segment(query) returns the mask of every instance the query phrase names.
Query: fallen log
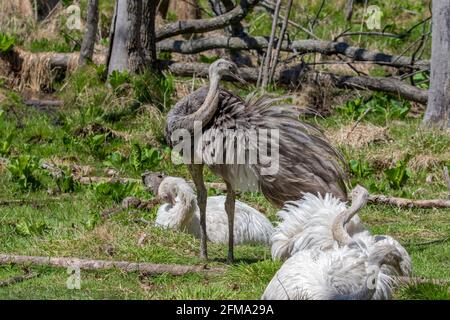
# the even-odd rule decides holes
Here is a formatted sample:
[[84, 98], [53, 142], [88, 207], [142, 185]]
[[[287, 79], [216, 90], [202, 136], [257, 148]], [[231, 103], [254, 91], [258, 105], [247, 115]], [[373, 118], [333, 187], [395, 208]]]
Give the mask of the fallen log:
[[175, 22], [164, 25], [156, 30], [156, 40], [159, 41], [177, 35], [189, 33], [198, 33], [221, 29], [237, 21], [241, 20], [246, 16], [250, 9], [256, 5], [260, 0], [241, 0], [239, 4], [233, 9], [221, 15], [208, 19], [195, 19]]
[[[394, 67], [405, 67], [423, 69], [429, 68], [429, 60], [413, 61], [412, 57], [390, 55], [383, 53], [352, 46], [344, 42], [340, 42], [317, 40], [297, 40], [292, 42], [283, 41], [280, 50], [288, 52], [294, 52], [298, 54], [313, 53], [318, 53], [326, 55], [332, 55], [341, 54], [355, 61], [367, 61], [382, 65], [386, 65]], [[269, 40], [267, 37], [235, 37], [218, 36], [214, 37], [207, 37], [191, 40], [181, 40], [167, 39], [159, 42], [157, 45], [158, 50], [187, 54], [193, 54], [209, 50], [224, 48], [238, 50], [259, 50], [268, 48]], [[278, 45], [278, 40], [275, 40], [275, 44]]]
[[442, 286], [448, 285], [450, 284], [450, 280], [442, 279], [429, 279], [421, 277], [416, 277], [396, 276], [398, 277], [394, 277], [394, 282], [397, 286], [400, 285], [410, 285], [425, 284], [444, 285]]
[[[339, 88], [369, 90], [384, 92], [395, 94], [408, 100], [426, 104], [428, 99], [428, 91], [406, 84], [400, 80], [389, 78], [381, 78], [365, 76], [346, 76], [323, 72], [305, 71], [309, 68], [304, 64], [283, 69], [279, 68], [274, 75], [274, 81], [279, 84], [295, 89], [301, 84], [307, 82], [318, 82], [325, 86], [328, 84]], [[185, 63], [166, 61], [161, 62], [162, 68], [170, 70], [174, 75], [181, 76], [190, 76], [207, 77], [209, 65], [205, 63]], [[50, 68], [63, 68], [67, 67], [70, 60], [70, 54], [59, 54], [48, 56]], [[256, 83], [258, 78], [258, 70], [254, 68], [242, 67], [240, 70], [240, 74], [246, 81]], [[224, 77], [224, 80], [231, 81], [236, 81], [231, 77]], [[62, 57], [66, 55], [66, 58]]]
[[384, 195], [370, 195], [369, 199], [369, 203], [382, 204], [390, 205], [399, 207], [404, 208], [450, 208], [450, 200], [439, 199], [421, 200], [408, 199], [402, 198], [392, 197], [388, 197]]
[[59, 267], [67, 268], [68, 267], [75, 267], [86, 270], [99, 270], [118, 269], [127, 272], [142, 272], [151, 275], [155, 275], [167, 273], [173, 275], [183, 275], [189, 273], [220, 273], [224, 271], [224, 268], [193, 265], [158, 264], [122, 261], [95, 260], [65, 257], [53, 257], [31, 256], [12, 255], [0, 254], [0, 264], [29, 265], [35, 265]]
[[[361, 76], [346, 76], [323, 72], [305, 72], [305, 67], [300, 65], [290, 68], [279, 70], [274, 74], [274, 81], [278, 83], [293, 88], [297, 88], [301, 83], [316, 82], [326, 84], [339, 88], [348, 89], [370, 90], [384, 92], [394, 94], [406, 99], [424, 104], [426, 104], [428, 99], [428, 91], [410, 85], [396, 79], [388, 78]], [[194, 74], [198, 77], [207, 77], [209, 65], [204, 63], [168, 63], [166, 67], [175, 75], [180, 76], [193, 76]], [[239, 70], [240, 75], [245, 81], [256, 83], [258, 78], [258, 70], [254, 68], [242, 67]], [[235, 81], [232, 77], [224, 77], [224, 80], [231, 81]]]

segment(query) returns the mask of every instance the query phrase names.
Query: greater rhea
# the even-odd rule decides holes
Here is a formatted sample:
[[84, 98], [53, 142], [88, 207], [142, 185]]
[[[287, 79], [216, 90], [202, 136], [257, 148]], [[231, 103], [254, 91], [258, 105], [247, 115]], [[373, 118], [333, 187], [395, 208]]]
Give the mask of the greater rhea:
[[[196, 196], [193, 190], [190, 186], [184, 179], [175, 177], [165, 177], [162, 181], [158, 188], [158, 197], [165, 202], [158, 210], [155, 224], [159, 226], [187, 232], [199, 238], [200, 236], [200, 215]], [[273, 227], [269, 220], [261, 213], [257, 210], [240, 201], [236, 200], [234, 232], [234, 244], [269, 244], [271, 235], [273, 231]], [[208, 240], [215, 243], [227, 243], [229, 237], [227, 216], [224, 208], [225, 196], [212, 196], [207, 198], [206, 214], [207, 230]]]
[[[188, 166], [197, 190], [197, 198], [200, 214], [200, 236], [201, 240], [200, 257], [207, 259], [207, 239], [206, 216], [207, 192], [203, 177], [203, 169], [205, 162], [212, 172], [223, 178], [227, 188], [225, 207], [228, 219], [229, 238], [228, 243], [228, 260], [233, 261], [235, 198], [235, 190], [261, 190], [267, 199], [279, 208], [285, 201], [298, 199], [302, 192], [325, 193], [329, 192], [342, 199], [346, 199], [345, 176], [341, 164], [341, 156], [325, 139], [322, 133], [312, 125], [299, 121], [301, 111], [295, 105], [278, 105], [283, 99], [275, 99], [265, 96], [258, 98], [254, 97], [245, 101], [235, 94], [220, 87], [219, 82], [223, 76], [230, 76], [240, 79], [237, 66], [232, 62], [220, 59], [211, 64], [209, 71], [209, 86], [202, 87], [180, 100], [168, 113], [166, 127], [166, 139], [172, 147], [180, 144], [180, 137], [177, 133], [183, 130], [191, 137], [189, 150], [193, 151]], [[261, 150], [259, 142], [267, 142], [269, 138], [261, 138], [268, 131], [279, 137], [273, 145], [278, 151], [274, 154], [262, 156], [254, 163], [248, 159], [248, 152]], [[273, 172], [263, 172], [270, 166], [262, 160], [277, 156], [278, 171]], [[244, 163], [240, 163], [233, 155], [230, 163], [228, 155], [246, 154]], [[196, 145], [194, 142], [199, 133], [202, 137], [204, 142]], [[252, 134], [256, 131], [259, 140], [256, 144]], [[200, 124], [200, 133], [196, 132], [196, 125]], [[222, 147], [226, 139], [226, 148]]]
[[[278, 225], [272, 237], [272, 259], [287, 259], [267, 288], [264, 297], [270, 299], [370, 299], [387, 299], [391, 298], [393, 284], [397, 276], [409, 276], [412, 268], [410, 258], [406, 250], [394, 239], [388, 236], [373, 236], [365, 229], [356, 214], [367, 202], [369, 194], [363, 187], [357, 186], [352, 192], [352, 204], [348, 209], [343, 202], [329, 194], [324, 197], [306, 194], [302, 200], [288, 203], [277, 215], [284, 220]], [[375, 281], [372, 291], [366, 286], [371, 280]]]
[[288, 259], [277, 272], [268, 285], [261, 299], [274, 300], [369, 300], [390, 299], [392, 295], [392, 289], [395, 282], [395, 276], [409, 276], [411, 269], [410, 260], [405, 259], [405, 253], [400, 251], [398, 242], [389, 237], [382, 237], [373, 243], [367, 244], [362, 239], [358, 239], [342, 247], [324, 251], [319, 249], [310, 249], [298, 252]]

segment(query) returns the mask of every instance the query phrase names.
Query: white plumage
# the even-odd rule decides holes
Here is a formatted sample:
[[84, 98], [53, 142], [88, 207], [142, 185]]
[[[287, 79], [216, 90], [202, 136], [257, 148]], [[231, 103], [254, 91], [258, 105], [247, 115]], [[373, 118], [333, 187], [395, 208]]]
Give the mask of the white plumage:
[[[356, 213], [367, 201], [368, 191], [358, 185], [352, 192], [353, 205], [347, 209], [344, 203], [328, 194], [324, 197], [305, 194], [302, 200], [287, 203], [277, 216], [283, 220], [277, 227], [272, 237], [272, 258], [277, 259], [287, 259], [268, 286], [263, 297], [267, 299], [391, 299], [392, 276], [409, 276], [411, 269], [411, 260], [405, 249], [395, 240], [388, 236], [373, 236], [364, 229]], [[364, 285], [370, 277], [376, 280], [375, 290], [369, 290]], [[374, 268], [377, 272], [371, 275]]]
[[[158, 196], [166, 202], [158, 210], [155, 224], [159, 226], [187, 232], [199, 238], [200, 236], [200, 218], [199, 209], [197, 205], [197, 198], [193, 190], [184, 179], [173, 177], [166, 177], [161, 183], [158, 189]], [[236, 201], [234, 232], [234, 244], [254, 244], [258, 243], [269, 244], [270, 238], [274, 229], [271, 223], [262, 213], [242, 202]], [[226, 197], [224, 196], [207, 197], [206, 217], [207, 235], [209, 241], [216, 243], [228, 243], [228, 221], [224, 206]]]
[[398, 242], [389, 237], [385, 237], [381, 240], [375, 242], [374, 237], [369, 238], [363, 237], [343, 247], [326, 251], [318, 249], [311, 249], [298, 252], [286, 261], [270, 282], [261, 299], [274, 300], [286, 299], [295, 300], [311, 300], [374, 299], [390, 299], [392, 295], [393, 276], [408, 276], [411, 270], [411, 262], [407, 254]]
[[[307, 192], [301, 200], [286, 202], [283, 208], [276, 214], [281, 221], [275, 229], [271, 241], [272, 245], [271, 250], [273, 259], [278, 259], [285, 260], [297, 252], [308, 249], [315, 248], [326, 250], [337, 246], [332, 234], [332, 225], [337, 215], [346, 209], [345, 203], [328, 193], [323, 197], [320, 195], [316, 196]], [[356, 214], [345, 227], [350, 236], [365, 230], [359, 218]]]

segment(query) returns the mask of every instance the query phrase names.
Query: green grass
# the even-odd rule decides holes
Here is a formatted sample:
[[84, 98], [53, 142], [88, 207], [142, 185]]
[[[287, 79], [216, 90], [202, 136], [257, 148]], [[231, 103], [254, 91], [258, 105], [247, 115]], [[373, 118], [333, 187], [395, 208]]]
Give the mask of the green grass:
[[[0, 105], [0, 157], [10, 159], [25, 155], [33, 156], [39, 162], [53, 162], [62, 167], [77, 164], [90, 167], [90, 175], [105, 176], [105, 169], [113, 166], [120, 176], [138, 178], [145, 169], [158, 170], [171, 175], [189, 178], [186, 167], [172, 164], [164, 139], [163, 127], [166, 112], [181, 95], [176, 84], [203, 85], [204, 81], [168, 76], [160, 78], [147, 74], [135, 77], [117, 75], [117, 81], [110, 87], [105, 85], [104, 66], [85, 66], [54, 86], [56, 98], [63, 100], [65, 106], [56, 112], [44, 113], [22, 105], [19, 95], [0, 87], [0, 93], [7, 97]], [[28, 205], [0, 205], [0, 252], [9, 254], [56, 256], [199, 265], [199, 241], [190, 235], [156, 228], [135, 222], [138, 217], [153, 222], [156, 211], [126, 210], [105, 220], [98, 217], [101, 212], [116, 205], [121, 198], [132, 195], [148, 199], [153, 197], [139, 186], [118, 189], [113, 186], [77, 186], [66, 193], [60, 193], [56, 180], [37, 167], [32, 174], [39, 179], [41, 185], [34, 189], [21, 187], [18, 179], [12, 176], [5, 163], [0, 160], [0, 199], [27, 199]], [[450, 164], [450, 137], [448, 133], [420, 129], [420, 118], [413, 117], [410, 104], [395, 97], [378, 94], [368, 99], [333, 107], [330, 117], [305, 119], [318, 125], [332, 136], [343, 127], [350, 127], [369, 105], [372, 109], [358, 126], [375, 125], [386, 128], [386, 138], [362, 147], [352, 147], [346, 142], [338, 146], [348, 162], [352, 160], [361, 163], [360, 171], [351, 177], [352, 184], [362, 184], [373, 192], [418, 199], [445, 198], [449, 194], [442, 176], [442, 167]], [[68, 275], [64, 268], [29, 266], [39, 277], [0, 289], [0, 299], [258, 299], [282, 263], [271, 261], [270, 249], [262, 246], [237, 246], [235, 254], [237, 262], [230, 266], [225, 266], [226, 245], [209, 244], [210, 265], [226, 267], [226, 272], [218, 275], [191, 274], [176, 277], [165, 274], [151, 277], [117, 270], [99, 271], [81, 271], [81, 290], [69, 290], [66, 286]], [[412, 256], [414, 276], [450, 280], [450, 211], [442, 209], [401, 209], [389, 206], [369, 205], [360, 212], [367, 229], [376, 234], [389, 234], [401, 242]], [[428, 4], [418, 0], [392, 2], [373, 1], [384, 13], [382, 24], [388, 32], [401, 33], [429, 15]], [[352, 31], [361, 31], [362, 5], [356, 4], [352, 23], [345, 22], [342, 7], [345, 1], [326, 2], [313, 32], [321, 39], [329, 40], [348, 28]], [[420, 26], [403, 39], [353, 36], [344, 40], [354, 45], [398, 55], [422, 34]], [[18, 37], [17, 43], [37, 52], [50, 50], [68, 52], [75, 50], [82, 34], [68, 33], [73, 39], [61, 33], [56, 40], [28, 40]], [[418, 284], [397, 288], [395, 299], [450, 299], [448, 285]], [[307, 2], [295, 0], [290, 19], [308, 28], [321, 4], [320, 0]], [[263, 11], [254, 11], [246, 18], [251, 35], [269, 35], [272, 19]], [[271, 221], [276, 221], [276, 211], [260, 193], [242, 193], [237, 197], [264, 212]], [[393, 168], [408, 155], [412, 157], [406, 165], [409, 178], [396, 188], [384, 171]], [[110, 1], [100, 1], [103, 34], [107, 34], [113, 7]], [[0, 269], [0, 281], [23, 272], [21, 267], [2, 265]], [[308, 36], [301, 29], [289, 27], [289, 40], [304, 39]], [[222, 84], [243, 97], [250, 91], [230, 84]], [[384, 67], [371, 67], [368, 73], [380, 76], [387, 72]], [[207, 170], [205, 180], [214, 183], [219, 179]], [[428, 40], [423, 58], [428, 58], [430, 42]], [[211, 61], [217, 57], [205, 54], [201, 59]], [[145, 233], [144, 245], [138, 245], [138, 240]], [[272, 93], [283, 94], [283, 90], [275, 87]], [[136, 143], [141, 150], [140, 157], [136, 156]], [[208, 8], [207, 0], [201, 0], [202, 7]], [[216, 190], [209, 190], [210, 195], [221, 193]], [[150, 156], [155, 149], [160, 157]], [[12, 138], [9, 145], [8, 137], [11, 132]], [[304, 56], [307, 62], [312, 56]]]
[[[0, 173], [0, 193], [3, 199], [34, 199], [33, 204], [0, 206], [0, 240], [2, 253], [26, 255], [58, 256], [152, 262], [159, 263], [202, 264], [198, 258], [199, 242], [190, 235], [147, 226], [134, 222], [140, 217], [153, 221], [156, 208], [151, 212], [136, 210], [124, 211], [104, 221], [98, 217], [100, 212], [115, 205], [113, 196], [96, 191], [96, 186], [79, 186], [73, 193], [49, 195], [46, 188], [56, 189], [55, 180], [39, 171], [42, 187], [34, 191], [20, 189], [4, 167]], [[66, 288], [66, 269], [43, 267], [30, 267], [41, 276], [6, 288], [0, 288], [0, 298], [11, 299], [61, 299], [157, 299], [161, 298], [174, 299], [258, 299], [281, 263], [270, 261], [270, 249], [262, 246], [239, 246], [236, 251], [237, 263], [228, 267], [224, 274], [211, 276], [199, 275], [143, 277], [136, 273], [127, 274], [119, 271], [82, 271], [82, 290], [70, 290]], [[388, 206], [369, 205], [360, 213], [365, 224], [375, 234], [388, 234], [399, 240], [409, 252], [413, 260], [414, 275], [427, 278], [449, 279], [450, 243], [450, 217], [447, 209], [400, 209]], [[74, 112], [73, 108], [62, 112], [58, 117], [66, 122], [62, 125], [54, 122], [54, 116], [30, 111], [16, 101], [14, 113], [8, 107], [8, 103], [3, 104], [4, 111], [0, 121], [0, 133], [2, 137], [18, 126], [7, 159], [22, 154], [30, 154], [42, 160], [54, 159], [75, 159], [77, 163], [93, 166], [94, 174], [102, 175], [106, 164], [88, 145], [89, 136], [77, 136], [76, 129], [93, 121], [89, 116], [82, 123], [78, 114], [86, 112], [87, 106]], [[373, 169], [373, 173], [363, 178], [353, 177], [353, 182], [365, 185], [385, 180], [383, 169], [375, 165], [377, 155], [388, 156], [397, 149], [416, 155], [424, 153], [434, 155], [438, 160], [450, 148], [450, 138], [444, 133], [418, 130], [419, 120], [410, 117], [400, 121], [383, 123], [387, 128], [390, 139], [358, 149], [347, 146], [341, 146], [348, 160], [356, 158], [366, 161]], [[434, 165], [411, 172], [411, 176], [399, 190], [386, 187], [385, 194], [419, 198], [439, 198], [445, 195], [446, 186], [441, 178], [441, 164]], [[448, 299], [448, 288], [434, 285], [415, 285], [398, 289], [395, 297], [399, 299]], [[119, 138], [104, 142], [106, 153], [123, 152], [125, 156], [136, 136], [140, 134], [124, 124], [96, 119], [101, 124], [131, 135], [130, 141]], [[265, 212], [272, 221], [276, 221], [276, 210], [258, 193], [242, 193], [239, 198]], [[309, 119], [331, 132], [352, 123], [352, 118], [336, 113], [325, 119]], [[168, 174], [189, 177], [185, 167], [172, 165], [165, 155], [155, 169], [164, 171]], [[223, 266], [226, 255], [226, 245], [209, 244], [209, 252], [213, 265]], [[138, 177], [145, 168], [136, 169], [126, 163], [118, 168], [121, 175]], [[0, 280], [22, 272], [19, 267], [0, 266]], [[120, 198], [131, 194], [144, 198], [152, 197], [139, 188], [120, 192]], [[145, 114], [125, 116], [139, 124]], [[143, 232], [147, 235], [144, 245], [140, 246], [136, 243]], [[429, 185], [425, 180], [428, 174], [435, 175], [435, 182]], [[369, 115], [360, 125], [379, 121]], [[62, 136], [76, 139], [73, 144], [64, 144]], [[208, 172], [206, 178], [209, 182], [219, 180]], [[163, 154], [165, 146], [157, 144], [153, 146]], [[28, 226], [29, 232], [22, 231], [24, 225]], [[92, 98], [80, 96], [81, 101]]]

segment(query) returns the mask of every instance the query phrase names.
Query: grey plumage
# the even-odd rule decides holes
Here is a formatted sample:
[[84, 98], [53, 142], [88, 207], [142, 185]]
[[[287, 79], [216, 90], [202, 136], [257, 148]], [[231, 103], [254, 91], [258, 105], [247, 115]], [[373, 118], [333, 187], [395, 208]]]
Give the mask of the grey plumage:
[[[203, 135], [216, 136], [225, 129], [236, 129], [249, 130], [253, 127], [259, 128], [280, 130], [280, 150], [279, 172], [274, 175], [260, 175], [260, 165], [250, 165], [252, 171], [257, 176], [260, 189], [270, 202], [279, 207], [289, 200], [298, 200], [304, 192], [325, 194], [330, 193], [346, 201], [345, 175], [340, 163], [342, 157], [325, 139], [321, 132], [311, 125], [298, 120], [301, 112], [296, 106], [288, 105], [274, 105], [282, 98], [274, 99], [264, 96], [247, 102], [227, 90], [219, 88], [219, 105], [216, 113], [210, 122], [203, 127]], [[195, 112], [201, 106], [208, 92], [208, 87], [206, 86], [195, 91], [178, 102], [170, 111], [167, 118], [166, 134], [167, 142], [171, 142], [170, 136], [175, 122], [186, 115]], [[234, 180], [227, 165], [210, 165], [212, 171], [229, 180]], [[245, 189], [251, 189], [251, 186], [241, 186]]]
[[[299, 120], [301, 110], [295, 106], [280, 103], [286, 98], [273, 98], [263, 96], [258, 98], [254, 96], [246, 101], [229, 91], [219, 87], [220, 77], [225, 74], [235, 76], [237, 68], [233, 63], [220, 59], [210, 66], [210, 86], [201, 88], [180, 100], [167, 115], [166, 138], [170, 145], [177, 144], [172, 139], [172, 133], [178, 129], [186, 129], [193, 135], [193, 121], [202, 121], [202, 132], [206, 142], [196, 149], [192, 149], [214, 173], [222, 177], [227, 185], [230, 203], [234, 203], [234, 189], [249, 190], [259, 189], [271, 203], [279, 207], [286, 201], [299, 199], [303, 192], [320, 193], [324, 195], [328, 192], [344, 200], [346, 200], [345, 173], [341, 166], [342, 156], [325, 139], [322, 133], [315, 127]], [[278, 130], [279, 170], [272, 174], [266, 175], [263, 171], [268, 165], [263, 163], [264, 157], [258, 154], [258, 159], [256, 163], [249, 161], [249, 154], [252, 148], [259, 149], [259, 143], [266, 142], [259, 135], [257, 143], [251, 136], [252, 131], [265, 130]], [[219, 146], [231, 134], [236, 136], [226, 146], [230, 148], [246, 145], [245, 154], [245, 163], [223, 164], [214, 160]], [[197, 188], [202, 188], [203, 180], [193, 175]], [[226, 158], [229, 149], [225, 148], [223, 157]], [[201, 166], [196, 172], [200, 175]], [[266, 139], [270, 145], [269, 135]], [[240, 135], [229, 132], [240, 132]], [[201, 210], [201, 201], [198, 202]]]

